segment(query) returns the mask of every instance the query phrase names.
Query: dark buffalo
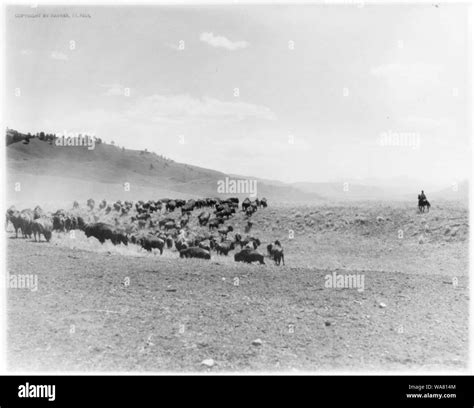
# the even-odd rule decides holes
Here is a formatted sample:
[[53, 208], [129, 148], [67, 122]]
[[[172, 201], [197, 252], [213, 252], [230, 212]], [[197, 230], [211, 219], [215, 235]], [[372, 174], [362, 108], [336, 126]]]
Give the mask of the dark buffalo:
[[[64, 217], [64, 230], [69, 231], [78, 229], [82, 230], [84, 228], [85, 224], [85, 223], [82, 217], [73, 215], [68, 215]], [[53, 230], [54, 228], [54, 217], [53, 219]]]
[[59, 209], [56, 213], [52, 214], [52, 218], [53, 228], [54, 231], [64, 232], [65, 230], [65, 223], [66, 217], [63, 211]]
[[191, 246], [189, 242], [185, 239], [183, 238], [179, 238], [175, 240], [175, 245], [176, 249], [180, 252], [180, 251], [190, 247]]
[[166, 210], [169, 212], [173, 212], [175, 210], [176, 206], [176, 201], [172, 200], [170, 200], [166, 205]]
[[199, 247], [208, 251], [209, 251], [214, 248], [214, 241], [210, 239], [206, 239], [199, 242], [198, 245]]
[[168, 236], [164, 237], [164, 239], [166, 243], [167, 248], [170, 249], [171, 249], [173, 245], [173, 241], [174, 242], [172, 237], [171, 236]]
[[199, 225], [202, 226], [206, 226], [209, 221], [211, 214], [207, 212], [202, 212], [198, 217]]
[[165, 242], [163, 239], [147, 234], [149, 235], [137, 236], [132, 236], [130, 240], [132, 243], [136, 243], [142, 247], [146, 250], [150, 252], [154, 249], [158, 249], [160, 252], [160, 256], [163, 252]]
[[182, 214], [184, 214], [192, 212], [194, 210], [196, 203], [196, 201], [192, 199], [191, 198], [185, 205], [181, 207]]
[[180, 228], [184, 228], [189, 222], [189, 217], [183, 217], [180, 221]]
[[20, 214], [20, 218], [21, 222], [20, 222], [22, 233], [24, 238], [26, 237], [31, 238], [32, 236], [32, 223], [34, 219], [34, 215], [33, 211], [29, 209], [24, 209], [26, 210], [22, 210]]
[[52, 236], [52, 231], [53, 225], [51, 219], [43, 216], [32, 221], [32, 230], [34, 237], [35, 241], [41, 241], [41, 233], [45, 238], [49, 242]]
[[233, 209], [225, 208], [216, 213], [216, 217], [220, 218], [224, 218], [224, 217], [228, 219], [235, 213], [235, 210]]
[[84, 230], [86, 237], [93, 237], [98, 238], [99, 242], [103, 243], [107, 240], [109, 240], [115, 245], [122, 243], [126, 245], [128, 244], [128, 239], [125, 233], [121, 231], [115, 229], [115, 227], [109, 224], [100, 222], [96, 223], [90, 224], [85, 225]]
[[218, 232], [223, 238], [224, 239], [226, 238], [228, 233], [233, 231], [233, 227], [231, 226], [227, 226], [227, 228], [223, 228], [218, 230]]
[[255, 250], [249, 249], [243, 249], [243, 250], [239, 252], [234, 255], [234, 260], [237, 262], [245, 262], [247, 263], [258, 262], [261, 264], [265, 264], [264, 261], [264, 256]]
[[180, 252], [180, 257], [183, 258], [192, 258], [207, 259], [207, 260], [211, 259], [210, 253], [206, 250], [202, 248], [198, 247], [189, 247], [191, 248], [182, 249]]
[[251, 216], [252, 215], [257, 211], [258, 207], [256, 203], [254, 202], [253, 202], [246, 208], [245, 212], [247, 216]]
[[280, 265], [280, 261], [281, 262], [285, 265], [284, 260], [284, 254], [283, 249], [277, 240], [274, 242], [276, 243], [267, 245], [267, 251], [269, 256], [274, 260], [276, 265]]
[[247, 209], [251, 204], [251, 202], [249, 198], [247, 197], [242, 203], [242, 209], [245, 213]]
[[223, 241], [225, 242], [217, 243], [215, 244], [215, 248], [217, 252], [217, 254], [227, 256], [229, 252], [235, 248], [235, 246], [234, 242], [230, 241]]
[[209, 223], [209, 230], [216, 229], [220, 226], [219, 225], [224, 223], [224, 220], [221, 218], [215, 218], [217, 219], [212, 219]]
[[15, 209], [14, 208], [10, 208], [7, 212], [7, 213], [6, 217], [7, 223], [7, 225], [9, 220], [12, 224], [15, 230], [16, 238], [18, 238], [18, 230], [22, 230], [22, 222], [21, 213]]
[[245, 247], [249, 249], [257, 249], [261, 244], [260, 240], [258, 238], [250, 237], [246, 237], [244, 240], [240, 239], [238, 243], [240, 244], [242, 248]]
[[164, 226], [165, 230], [176, 229], [177, 229], [177, 226], [174, 220], [172, 221], [170, 221], [166, 222]]
[[174, 200], [176, 201], [176, 208], [180, 208], [184, 206], [186, 203], [186, 201], [182, 199], [178, 199]]
[[161, 220], [158, 223], [160, 229], [164, 227], [167, 223], [172, 222], [174, 223], [175, 222], [173, 218], [165, 218]]

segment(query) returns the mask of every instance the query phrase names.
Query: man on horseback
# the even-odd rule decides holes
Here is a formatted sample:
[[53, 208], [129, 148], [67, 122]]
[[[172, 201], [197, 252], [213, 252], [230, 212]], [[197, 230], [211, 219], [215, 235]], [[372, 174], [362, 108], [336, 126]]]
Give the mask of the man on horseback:
[[429, 213], [430, 205], [430, 204], [426, 197], [426, 196], [423, 190], [422, 189], [421, 194], [418, 195], [418, 204], [419, 210], [420, 212], [424, 212], [426, 206]]

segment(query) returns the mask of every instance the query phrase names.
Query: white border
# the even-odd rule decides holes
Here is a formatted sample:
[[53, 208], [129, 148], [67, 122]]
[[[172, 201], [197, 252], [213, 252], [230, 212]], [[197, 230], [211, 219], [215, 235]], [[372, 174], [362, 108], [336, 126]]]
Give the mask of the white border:
[[[7, 372], [7, 364], [6, 345], [7, 341], [6, 284], [6, 235], [3, 230], [0, 234], [1, 253], [0, 259], [0, 375], [43, 375], [47, 376], [58, 375], [89, 375], [96, 376], [109, 375], [134, 376], [157, 375], [224, 375], [270, 375], [274, 376], [283, 375], [329, 375], [333, 376], [342, 375], [378, 375], [399, 376], [410, 375], [415, 376], [432, 375], [473, 375], [474, 360], [473, 356], [474, 350], [473, 341], [474, 329], [474, 286], [471, 282], [473, 262], [474, 235], [472, 230], [473, 220], [473, 197], [472, 184], [474, 171], [473, 148], [473, 114], [472, 97], [474, 93], [474, 78], [473, 74], [474, 60], [474, 51], [471, 47], [470, 75], [471, 95], [467, 108], [470, 116], [471, 138], [471, 174], [469, 178], [469, 213], [470, 243], [469, 289], [470, 293], [469, 306], [469, 361], [467, 370], [431, 371], [418, 370], [414, 371], [407, 370], [393, 371], [330, 371], [266, 372], [262, 371], [248, 372], [177, 372], [91, 372], [37, 371], [31, 372], [23, 371]], [[152, 5], [161, 6], [168, 5], [172, 6], [183, 5], [197, 6], [202, 5], [263, 5], [288, 4], [294, 6], [306, 4], [333, 6], [363, 3], [364, 6], [375, 5], [443, 4], [469, 4], [469, 35], [471, 39], [471, 46], [474, 46], [474, 32], [472, 28], [474, 11], [473, 3], [469, 0], [454, 1], [418, 0], [414, 1], [406, 0], [395, 1], [339, 0], [299, 1], [283, 0], [222, 0], [218, 1], [206, 0], [180, 0], [166, 1], [154, 0], [133, 2], [121, 0], [108, 0], [96, 1], [84, 0], [52, 2], [42, 0], [24, 1], [0, 0], [1, 36], [1, 54], [0, 69], [2, 88], [2, 94], [0, 100], [0, 120], [3, 132], [6, 127], [5, 118], [5, 109], [7, 101], [5, 91], [6, 87], [5, 70], [5, 6], [10, 5], [30, 5], [35, 4], [47, 6], [80, 6], [84, 5], [99, 6], [129, 6]], [[1, 200], [0, 208], [1, 214], [5, 214], [6, 208], [6, 179], [5, 142], [1, 142], [0, 153], [3, 160], [0, 167], [1, 183]]]

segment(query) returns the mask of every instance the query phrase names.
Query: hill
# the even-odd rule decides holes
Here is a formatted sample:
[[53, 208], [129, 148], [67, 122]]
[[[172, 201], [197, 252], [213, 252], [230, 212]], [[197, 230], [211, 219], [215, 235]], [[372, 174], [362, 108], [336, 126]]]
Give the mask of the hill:
[[[249, 192], [240, 194], [220, 194], [217, 190], [218, 182], [230, 179], [257, 180], [257, 196], [266, 197], [274, 203], [299, 203], [318, 204], [328, 202], [382, 201], [413, 201], [421, 188], [425, 188], [430, 200], [460, 201], [467, 203], [469, 194], [467, 181], [460, 182], [455, 189], [451, 186], [444, 189], [436, 188], [420, 181], [406, 178], [383, 181], [375, 179], [359, 180], [348, 180], [347, 185], [341, 182], [301, 182], [289, 184], [276, 180], [271, 180], [225, 173], [214, 170], [177, 162], [152, 152], [126, 149], [97, 140], [94, 149], [78, 146], [61, 147], [54, 144], [54, 135], [39, 133], [34, 136], [23, 134], [10, 129], [7, 132], [7, 181], [12, 186], [18, 182], [23, 186], [22, 190], [9, 197], [9, 201], [18, 202], [27, 202], [64, 201], [69, 203], [73, 199], [84, 200], [90, 197], [112, 199], [144, 199], [162, 197], [177, 197], [186, 198], [208, 196], [238, 196], [242, 198], [249, 196]], [[125, 182], [129, 187], [129, 191], [124, 188]]]
[[[126, 149], [104, 143], [96, 144], [94, 149], [90, 150], [85, 147], [57, 146], [52, 142], [32, 138], [27, 142], [17, 142], [7, 145], [7, 172], [8, 182], [12, 184], [19, 182], [23, 185], [24, 198], [34, 196], [41, 201], [41, 196], [45, 194], [49, 200], [58, 199], [84, 199], [91, 196], [96, 197], [114, 199], [130, 197], [130, 192], [124, 189], [124, 184], [128, 183], [134, 199], [142, 199], [170, 196], [187, 198], [201, 196], [220, 196], [233, 195], [244, 197], [249, 193], [238, 194], [232, 193], [220, 195], [217, 191], [217, 182], [234, 177], [218, 171], [177, 162], [151, 152]], [[257, 189], [258, 196], [265, 197], [274, 202], [319, 202], [323, 200], [318, 194], [302, 191], [290, 185], [266, 183], [258, 180]]]

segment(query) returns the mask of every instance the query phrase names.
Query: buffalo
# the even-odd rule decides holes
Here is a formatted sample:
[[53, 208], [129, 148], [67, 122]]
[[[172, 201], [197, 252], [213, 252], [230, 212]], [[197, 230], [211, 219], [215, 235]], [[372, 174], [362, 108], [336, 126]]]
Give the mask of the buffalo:
[[154, 249], [158, 249], [160, 251], [160, 255], [162, 255], [165, 244], [165, 242], [163, 239], [156, 237], [152, 235], [144, 235], [142, 236], [137, 236], [139, 237], [133, 236], [131, 237], [130, 242], [138, 244], [146, 250], [150, 252]]
[[182, 250], [187, 248], [191, 246], [187, 240], [183, 237], [181, 237], [175, 240], [175, 245], [176, 249], [180, 252]]
[[173, 221], [169, 221], [164, 224], [164, 226], [165, 230], [176, 229], [177, 227], [177, 226], [174, 220]]
[[215, 229], [219, 227], [219, 225], [224, 223], [224, 220], [221, 218], [216, 218], [209, 221], [209, 230]]
[[92, 211], [94, 209], [95, 205], [95, 201], [91, 198], [89, 199], [88, 199], [86, 204], [90, 211]]
[[282, 262], [284, 266], [284, 254], [283, 249], [280, 244], [278, 240], [274, 242], [276, 243], [267, 245], [267, 251], [269, 256], [274, 260], [276, 265], [280, 265], [280, 262]]
[[227, 256], [229, 252], [235, 248], [235, 246], [234, 242], [230, 241], [223, 241], [225, 242], [217, 243], [215, 244], [215, 248], [217, 252], [217, 254]]
[[104, 243], [105, 240], [109, 240], [115, 245], [122, 243], [126, 245], [128, 244], [128, 239], [125, 233], [121, 231], [115, 229], [115, 227], [109, 224], [100, 222], [96, 223], [90, 224], [85, 225], [84, 230], [86, 236], [89, 237], [93, 236], [99, 240], [99, 242]]
[[218, 232], [224, 239], [226, 238], [228, 233], [233, 231], [233, 227], [231, 226], [227, 226], [227, 228], [223, 228], [218, 230]]
[[202, 226], [206, 226], [209, 221], [211, 214], [207, 212], [202, 212], [198, 217], [199, 225]]
[[180, 228], [184, 228], [189, 222], [189, 217], [183, 217], [180, 221]]
[[247, 197], [242, 203], [242, 211], [246, 212], [247, 208], [251, 205], [251, 202], [249, 198]]
[[176, 201], [172, 200], [170, 200], [166, 205], [166, 210], [169, 212], [173, 212], [175, 210], [176, 206]]
[[12, 224], [15, 230], [16, 238], [18, 238], [18, 230], [21, 230], [23, 233], [22, 228], [22, 222], [21, 213], [18, 211], [13, 207], [11, 207], [7, 212], [6, 219], [7, 223], [7, 225], [9, 220]]
[[66, 214], [64, 210], [60, 209], [51, 215], [52, 217], [53, 231], [65, 232], [65, 226]]
[[174, 219], [172, 218], [165, 218], [161, 220], [158, 223], [160, 229], [164, 227], [167, 223], [171, 223], [169, 222], [175, 223]]
[[260, 240], [258, 238], [250, 237], [246, 237], [244, 240], [240, 239], [238, 241], [239, 245], [240, 243], [241, 248], [257, 249], [261, 244]]
[[192, 258], [207, 259], [207, 260], [211, 259], [210, 252], [202, 248], [198, 247], [192, 247], [183, 249], [179, 252], [180, 254], [180, 258]]
[[24, 237], [26, 237], [31, 238], [32, 234], [32, 223], [34, 219], [34, 213], [30, 209], [26, 209], [21, 211], [20, 216], [20, 223], [23, 236]]
[[192, 212], [194, 209], [196, 204], [195, 200], [191, 199], [186, 204], [181, 207], [182, 214], [184, 214]]
[[264, 256], [255, 250], [251, 249], [244, 249], [234, 255], [234, 260], [237, 262], [245, 262], [247, 263], [258, 262], [261, 264], [265, 264], [264, 261]]
[[40, 218], [40, 217], [44, 216], [44, 213], [40, 206], [36, 206], [33, 212], [33, 218], [36, 219]]
[[41, 233], [45, 237], [46, 241], [50, 241], [52, 234], [53, 224], [50, 218], [43, 216], [34, 220], [33, 219], [31, 226], [35, 241], [41, 241]]

